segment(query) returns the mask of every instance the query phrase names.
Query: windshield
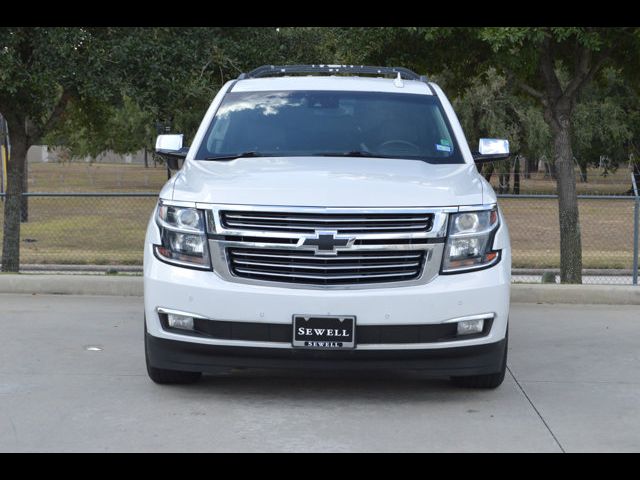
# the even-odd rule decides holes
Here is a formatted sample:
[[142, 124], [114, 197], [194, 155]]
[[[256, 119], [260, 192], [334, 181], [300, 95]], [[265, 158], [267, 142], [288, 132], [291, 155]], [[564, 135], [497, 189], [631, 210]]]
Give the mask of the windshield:
[[241, 156], [366, 156], [389, 158], [420, 159], [435, 163], [464, 163], [441, 106], [434, 96], [396, 93], [341, 91], [265, 91], [228, 93], [221, 104], [204, 138], [196, 158], [211, 160]]

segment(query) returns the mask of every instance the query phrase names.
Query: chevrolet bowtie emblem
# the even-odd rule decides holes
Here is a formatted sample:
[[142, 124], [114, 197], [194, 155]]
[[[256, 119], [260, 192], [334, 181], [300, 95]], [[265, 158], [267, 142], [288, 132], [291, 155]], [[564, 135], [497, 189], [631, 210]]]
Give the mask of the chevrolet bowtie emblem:
[[313, 237], [308, 237], [302, 238], [298, 244], [298, 246], [315, 247], [316, 254], [321, 255], [333, 255], [337, 254], [336, 247], [348, 247], [352, 246], [355, 240], [355, 237], [342, 236], [338, 236], [336, 231], [316, 231], [316, 235]]

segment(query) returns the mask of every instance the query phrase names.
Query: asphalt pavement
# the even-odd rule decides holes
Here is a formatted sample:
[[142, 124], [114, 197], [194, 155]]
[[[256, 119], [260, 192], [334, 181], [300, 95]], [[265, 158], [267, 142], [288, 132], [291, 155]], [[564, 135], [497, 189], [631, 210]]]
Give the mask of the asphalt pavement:
[[452, 386], [446, 379], [430, 379], [417, 372], [361, 373], [305, 373], [276, 370], [242, 370], [219, 376], [206, 376], [199, 384], [187, 386], [158, 386], [146, 376], [143, 347], [142, 304], [141, 297], [0, 294], [0, 452], [46, 451], [97, 452], [178, 451], [341, 452], [364, 451], [488, 451], [511, 452], [640, 451], [640, 308], [636, 306], [512, 304], [509, 352], [509, 371], [502, 387], [491, 391], [467, 390]]

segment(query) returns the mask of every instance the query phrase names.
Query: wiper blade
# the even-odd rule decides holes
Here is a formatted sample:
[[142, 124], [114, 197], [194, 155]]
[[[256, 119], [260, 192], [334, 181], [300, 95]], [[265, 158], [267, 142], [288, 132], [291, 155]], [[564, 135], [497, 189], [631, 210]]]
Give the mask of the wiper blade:
[[373, 157], [383, 159], [402, 159], [413, 160], [430, 161], [427, 157], [408, 156], [394, 155], [387, 155], [379, 154], [367, 151], [363, 151], [355, 150], [356, 151], [344, 152], [321, 152], [312, 155], [315, 156], [343, 157]]
[[372, 157], [379, 156], [370, 152], [361, 150], [353, 150], [355, 151], [339, 152], [322, 152], [313, 155], [315, 156], [325, 156], [346, 157]]
[[234, 160], [238, 158], [244, 158], [257, 157], [268, 156], [255, 151], [249, 151], [236, 154], [213, 156], [207, 157], [204, 159], [208, 161], [225, 160]]

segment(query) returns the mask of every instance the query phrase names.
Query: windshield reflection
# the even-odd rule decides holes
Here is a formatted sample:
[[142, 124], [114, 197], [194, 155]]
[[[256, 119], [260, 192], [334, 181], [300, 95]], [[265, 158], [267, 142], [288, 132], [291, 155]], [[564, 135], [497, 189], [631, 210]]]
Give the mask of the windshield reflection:
[[212, 160], [223, 158], [227, 160], [245, 156], [250, 153], [252, 157], [273, 156], [321, 156], [401, 158], [426, 160], [435, 163], [464, 163], [441, 106], [435, 97], [428, 95], [376, 92], [340, 91], [261, 91], [257, 92], [235, 92], [227, 94], [220, 106], [199, 150], [197, 158]]

